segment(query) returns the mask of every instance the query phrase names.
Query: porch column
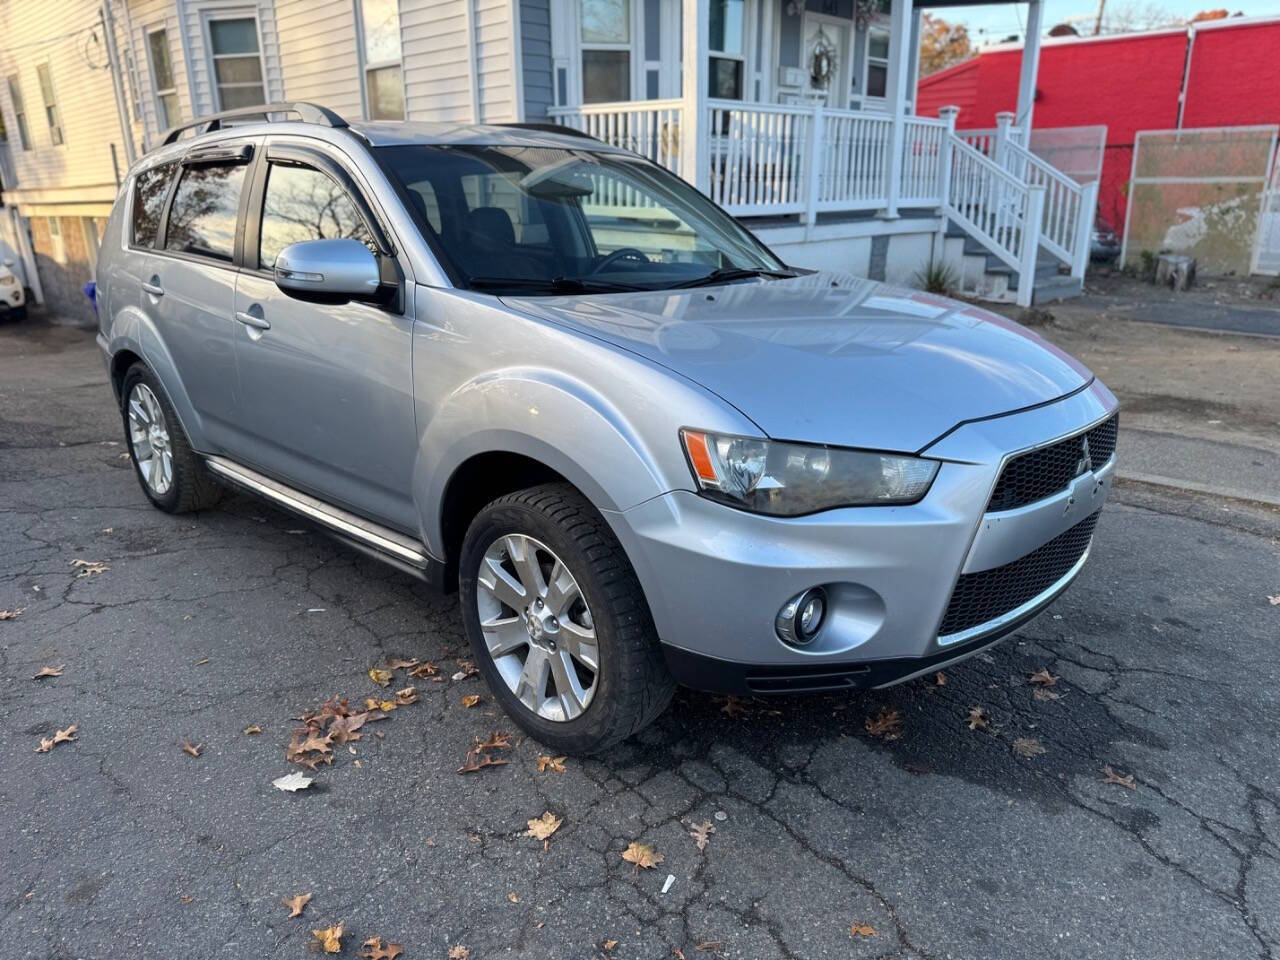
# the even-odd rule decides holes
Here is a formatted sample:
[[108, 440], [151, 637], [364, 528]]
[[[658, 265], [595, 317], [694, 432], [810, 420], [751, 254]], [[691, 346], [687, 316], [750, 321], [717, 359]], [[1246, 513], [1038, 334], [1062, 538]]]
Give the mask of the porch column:
[[912, 0], [892, 0], [890, 15], [890, 53], [886, 95], [892, 121], [888, 165], [888, 193], [886, 209], [882, 215], [886, 218], [897, 218], [904, 148], [906, 99], [911, 87], [909, 71], [911, 59], [912, 17]]
[[708, 114], [708, 85], [707, 66], [709, 54], [709, 3], [697, 0], [685, 0], [682, 4], [682, 96], [683, 104], [680, 134], [680, 176], [706, 195], [709, 191], [710, 175], [709, 163], [710, 121]]
[[1026, 36], [1022, 53], [1015, 125], [1024, 131], [1023, 146], [1029, 146], [1033, 114], [1041, 41], [1043, 5], [1042, 0], [1031, 0], [1028, 4]]

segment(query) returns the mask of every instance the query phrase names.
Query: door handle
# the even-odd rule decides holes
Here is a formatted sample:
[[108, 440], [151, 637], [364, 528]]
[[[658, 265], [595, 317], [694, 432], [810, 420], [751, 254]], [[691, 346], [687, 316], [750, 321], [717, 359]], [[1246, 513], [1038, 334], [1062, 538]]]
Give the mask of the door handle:
[[159, 285], [158, 278], [154, 278], [150, 281], [145, 281], [141, 283], [142, 290], [151, 295], [156, 297], [163, 296], [164, 292], [163, 286]]
[[271, 326], [270, 322], [265, 319], [244, 311], [237, 311], [234, 318], [239, 322], [248, 327], [260, 330], [268, 330]]

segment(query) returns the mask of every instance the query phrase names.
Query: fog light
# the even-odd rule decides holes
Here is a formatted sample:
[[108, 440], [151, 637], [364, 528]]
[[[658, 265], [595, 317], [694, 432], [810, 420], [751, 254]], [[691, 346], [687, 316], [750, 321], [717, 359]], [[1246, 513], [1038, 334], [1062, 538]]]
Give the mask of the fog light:
[[793, 646], [804, 646], [811, 642], [821, 629], [826, 614], [826, 597], [822, 588], [816, 587], [805, 591], [788, 601], [780, 610], [775, 621], [775, 627], [780, 639]]

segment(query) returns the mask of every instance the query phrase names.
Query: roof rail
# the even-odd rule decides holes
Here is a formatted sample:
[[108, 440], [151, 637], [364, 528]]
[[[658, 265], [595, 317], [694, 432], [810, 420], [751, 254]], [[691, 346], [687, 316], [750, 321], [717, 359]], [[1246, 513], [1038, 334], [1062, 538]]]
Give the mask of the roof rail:
[[223, 129], [227, 120], [245, 117], [258, 117], [270, 121], [269, 115], [275, 113], [295, 113], [303, 122], [321, 124], [334, 128], [345, 128], [349, 125], [343, 118], [327, 107], [304, 101], [291, 102], [278, 102], [223, 111], [174, 126], [165, 132], [161, 145], [173, 144], [184, 130], [204, 126], [202, 133]]
[[599, 141], [597, 137], [578, 129], [553, 123], [539, 122], [510, 122], [495, 124], [500, 127], [519, 129], [548, 133], [552, 133], [594, 140]]

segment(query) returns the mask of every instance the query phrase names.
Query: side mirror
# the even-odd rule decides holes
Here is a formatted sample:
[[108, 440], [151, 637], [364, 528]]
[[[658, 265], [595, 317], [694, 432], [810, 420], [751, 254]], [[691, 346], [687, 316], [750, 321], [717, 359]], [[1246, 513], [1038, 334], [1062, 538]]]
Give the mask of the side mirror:
[[293, 298], [312, 302], [336, 304], [352, 301], [378, 301], [383, 299], [378, 262], [374, 254], [360, 242], [348, 237], [305, 241], [289, 245], [278, 254], [274, 270], [274, 278], [278, 288]]

